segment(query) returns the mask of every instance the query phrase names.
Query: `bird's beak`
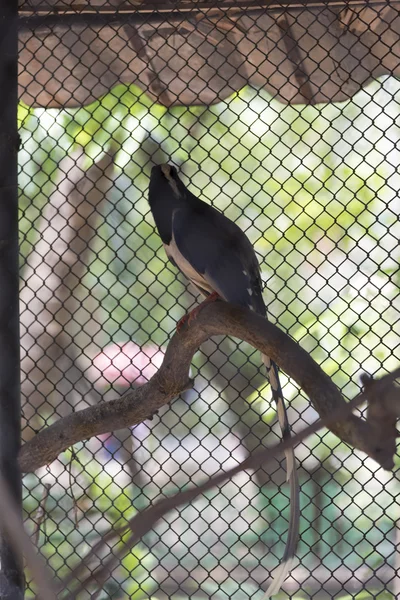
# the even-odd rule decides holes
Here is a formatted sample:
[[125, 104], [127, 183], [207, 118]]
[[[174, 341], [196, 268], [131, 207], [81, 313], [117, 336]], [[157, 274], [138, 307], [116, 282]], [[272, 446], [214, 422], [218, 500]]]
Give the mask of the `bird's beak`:
[[176, 181], [173, 179], [171, 166], [167, 164], [163, 164], [162, 166], [161, 164], [161, 170], [173, 191], [174, 195], [178, 198], [180, 198], [181, 194], [178, 188]]

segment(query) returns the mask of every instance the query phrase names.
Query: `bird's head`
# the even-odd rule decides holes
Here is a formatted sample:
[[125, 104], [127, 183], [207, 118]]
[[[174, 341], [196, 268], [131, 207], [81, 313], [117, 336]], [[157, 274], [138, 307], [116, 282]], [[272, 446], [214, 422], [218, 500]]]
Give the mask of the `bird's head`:
[[158, 189], [159, 192], [165, 192], [165, 186], [168, 185], [170, 190], [172, 190], [174, 196], [178, 199], [183, 197], [183, 191], [184, 187], [178, 176], [177, 170], [174, 166], [167, 164], [163, 164], [161, 165], [157, 165], [153, 167], [151, 173], [150, 186]]
[[162, 240], [164, 243], [169, 244], [172, 234], [172, 229], [173, 215], [175, 210], [182, 207], [187, 201], [188, 192], [179, 177], [176, 169], [173, 165], [163, 164], [152, 167], [151, 173], [148, 200], [153, 217]]

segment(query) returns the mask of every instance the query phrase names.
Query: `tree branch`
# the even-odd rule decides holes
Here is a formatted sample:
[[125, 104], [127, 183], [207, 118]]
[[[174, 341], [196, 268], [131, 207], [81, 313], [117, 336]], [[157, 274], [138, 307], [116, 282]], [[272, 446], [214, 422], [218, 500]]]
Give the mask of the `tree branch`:
[[[20, 455], [20, 465], [23, 472], [31, 472], [52, 461], [63, 451], [74, 444], [94, 436], [140, 423], [193, 384], [188, 377], [190, 365], [194, 354], [205, 340], [214, 335], [229, 335], [245, 341], [273, 359], [305, 392], [321, 418], [329, 418], [332, 413], [345, 408], [346, 402], [336, 386], [304, 349], [280, 329], [265, 319], [248, 310], [223, 302], [216, 302], [205, 307], [190, 327], [173, 336], [168, 346], [162, 366], [147, 384], [126, 394], [122, 398], [90, 407], [61, 419], [38, 434], [23, 446]], [[378, 411], [371, 411], [366, 420], [351, 414], [344, 420], [330, 423], [330, 430], [344, 442], [366, 453], [387, 470], [393, 467], [393, 456], [396, 450], [396, 415], [389, 416], [390, 431], [385, 431], [381, 424], [388, 424], [388, 415], [384, 409], [380, 418]]]
[[[94, 544], [88, 554], [75, 567], [61, 584], [60, 589], [69, 589], [69, 585], [78, 584], [71, 596], [72, 600], [79, 598], [80, 592], [93, 583], [102, 586], [102, 582], [106, 581], [119, 561], [139, 542], [141, 538], [153, 528], [159, 520], [169, 512], [185, 504], [189, 505], [194, 502], [197, 497], [211, 489], [222, 485], [237, 474], [245, 470], [255, 469], [267, 464], [275, 457], [282, 453], [289, 447], [293, 447], [323, 427], [347, 419], [350, 413], [363, 402], [368, 399], [369, 405], [382, 405], [381, 414], [385, 414], [385, 419], [391, 419], [399, 415], [400, 398], [400, 389], [393, 384], [394, 380], [400, 376], [400, 368], [394, 372], [384, 376], [379, 380], [373, 381], [367, 377], [365, 384], [364, 391], [347, 403], [343, 403], [328, 416], [322, 419], [318, 419], [293, 436], [269, 448], [265, 448], [250, 455], [240, 463], [229, 469], [222, 469], [216, 474], [202, 482], [172, 496], [165, 496], [150, 506], [138, 513], [127, 522], [117, 527], [113, 527]], [[100, 556], [103, 548], [114, 546], [128, 531], [129, 537], [124, 539], [124, 544], [115, 549], [95, 570], [92, 565], [90, 574], [84, 580], [81, 575], [83, 569], [92, 562], [93, 557]]]

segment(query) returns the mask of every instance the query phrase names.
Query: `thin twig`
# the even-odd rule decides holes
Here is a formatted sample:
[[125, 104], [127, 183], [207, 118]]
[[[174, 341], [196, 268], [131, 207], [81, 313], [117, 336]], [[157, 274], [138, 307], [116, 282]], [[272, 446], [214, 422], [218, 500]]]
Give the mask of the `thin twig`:
[[76, 529], [79, 529], [78, 515], [78, 511], [77, 500], [74, 493], [73, 484], [73, 478], [72, 471], [73, 461], [78, 458], [74, 449], [72, 449], [71, 458], [68, 465], [69, 479], [69, 486], [72, 500], [73, 504], [74, 520]]
[[[49, 483], [44, 483], [43, 493], [36, 512], [35, 519], [35, 528], [33, 533], [33, 537], [35, 545], [39, 548], [39, 542], [41, 527], [45, 521], [46, 511], [46, 504], [48, 499], [51, 486]], [[44, 531], [45, 537], [46, 541], [46, 531]]]

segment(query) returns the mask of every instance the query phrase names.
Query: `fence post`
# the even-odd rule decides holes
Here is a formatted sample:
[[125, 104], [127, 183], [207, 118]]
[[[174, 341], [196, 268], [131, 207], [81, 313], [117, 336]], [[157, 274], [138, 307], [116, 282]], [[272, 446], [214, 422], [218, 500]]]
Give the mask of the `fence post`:
[[[17, 15], [18, 5], [17, 0], [1, 0], [0, 5], [0, 472], [7, 483], [14, 499], [17, 510], [21, 512], [21, 476], [17, 461], [20, 444], [20, 376], [19, 363], [20, 359], [19, 336], [19, 277], [18, 254], [18, 206], [17, 173], [18, 136], [17, 127], [17, 64], [18, 52]], [[13, 551], [6, 536], [0, 535], [0, 600], [21, 600], [24, 595], [24, 586], [22, 558]]]

